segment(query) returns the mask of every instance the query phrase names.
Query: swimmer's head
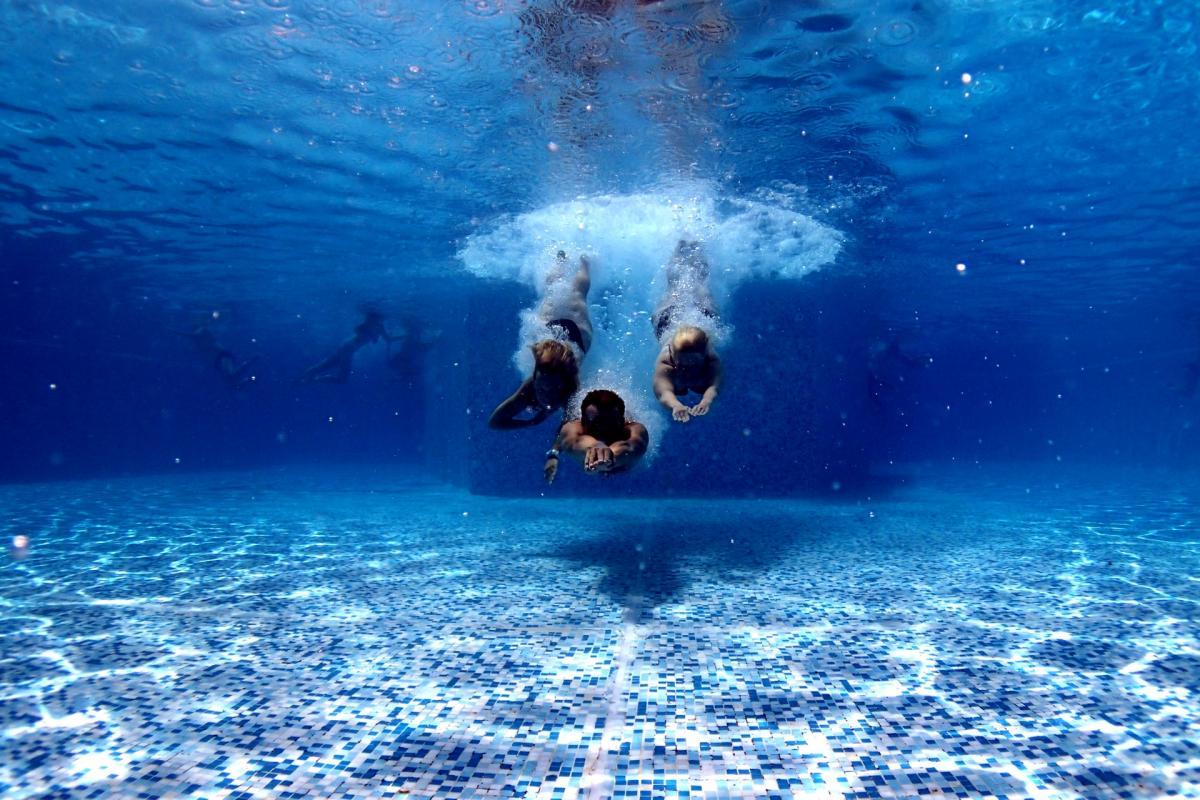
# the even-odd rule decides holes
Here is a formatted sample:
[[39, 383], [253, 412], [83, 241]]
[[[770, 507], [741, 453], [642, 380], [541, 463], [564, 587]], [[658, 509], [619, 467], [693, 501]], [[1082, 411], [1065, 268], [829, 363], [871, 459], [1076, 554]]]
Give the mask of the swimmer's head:
[[677, 366], [701, 366], [709, 356], [709, 337], [705, 331], [695, 326], [681, 326], [675, 333], [671, 341], [673, 360]]
[[384, 314], [377, 309], [368, 307], [363, 310], [364, 315], [363, 319], [355, 329], [356, 334], [362, 337], [370, 338], [376, 340], [382, 336], [384, 332]]
[[581, 422], [585, 433], [603, 441], [611, 442], [623, 437], [626, 422], [624, 402], [619, 395], [609, 390], [600, 389], [591, 391], [585, 396], [581, 404]]
[[564, 403], [578, 388], [578, 366], [574, 353], [571, 348], [560, 342], [552, 340], [546, 340], [535, 343], [532, 347], [534, 361], [533, 386], [539, 405], [549, 408], [561, 407]]

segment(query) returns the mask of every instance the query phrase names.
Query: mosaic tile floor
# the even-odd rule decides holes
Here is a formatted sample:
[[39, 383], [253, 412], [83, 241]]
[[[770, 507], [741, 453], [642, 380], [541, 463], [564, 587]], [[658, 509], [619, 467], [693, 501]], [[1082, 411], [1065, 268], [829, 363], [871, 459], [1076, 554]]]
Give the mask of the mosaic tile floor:
[[329, 478], [265, 473], [0, 487], [3, 541], [30, 536], [27, 552], [10, 550], [0, 572], [0, 792], [5, 798], [774, 797], [1200, 797], [1200, 525], [1200, 491], [1166, 483], [1061, 485], [924, 482], [872, 500], [633, 502], [581, 507], [562, 500], [497, 500], [372, 474]]

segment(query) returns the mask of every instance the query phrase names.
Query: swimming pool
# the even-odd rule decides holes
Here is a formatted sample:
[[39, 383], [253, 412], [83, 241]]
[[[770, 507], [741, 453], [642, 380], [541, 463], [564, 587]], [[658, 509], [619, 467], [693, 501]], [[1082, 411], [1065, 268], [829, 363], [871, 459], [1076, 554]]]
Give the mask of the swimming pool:
[[915, 797], [1114, 797], [1193, 796], [1200, 788], [1195, 765], [1197, 570], [1196, 487], [1159, 475], [1124, 476], [1121, 490], [1053, 475], [910, 474], [868, 494], [835, 500], [611, 502], [582, 516], [574, 501], [486, 498], [401, 473], [283, 470], [4, 487], [5, 538], [23, 531], [31, 539], [26, 556], [3, 567], [1, 785], [6, 796], [377, 797], [383, 795], [479, 797]]

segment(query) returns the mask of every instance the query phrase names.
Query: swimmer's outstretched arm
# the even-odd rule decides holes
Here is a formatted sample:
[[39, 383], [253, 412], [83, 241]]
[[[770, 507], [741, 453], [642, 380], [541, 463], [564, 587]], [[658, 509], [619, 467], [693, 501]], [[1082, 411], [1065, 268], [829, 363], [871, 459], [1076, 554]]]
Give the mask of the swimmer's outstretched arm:
[[583, 432], [582, 424], [578, 421], [568, 421], [560, 429], [557, 445], [557, 449], [563, 454], [571, 456], [581, 461], [586, 471], [593, 472], [597, 470], [597, 465], [607, 460], [611, 462], [612, 456], [611, 449], [601, 441]]
[[339, 366], [339, 357], [336, 353], [334, 356], [330, 356], [311, 366], [297, 379], [300, 382], [318, 382], [326, 379], [335, 367]]
[[559, 463], [559, 456], [560, 450], [564, 449], [563, 439], [564, 435], [563, 431], [568, 423], [564, 423], [555, 434], [550, 450], [547, 451], [544, 466], [544, 477], [547, 484], [552, 484], [557, 474]]
[[648, 443], [648, 433], [645, 427], [639, 423], [633, 422], [626, 425], [627, 439], [609, 445], [583, 432], [581, 424], [575, 420], [564, 424], [560, 431], [557, 449], [562, 453], [571, 455], [581, 460], [587, 473], [604, 473], [629, 467], [645, 453]]
[[[549, 411], [537, 407], [536, 395], [533, 390], [533, 378], [527, 378], [513, 394], [498, 405], [489, 419], [489, 427], [501, 430], [517, 429], [538, 424], [548, 416]], [[531, 417], [522, 419], [517, 416], [530, 409], [536, 409]]]
[[626, 425], [628, 439], [613, 444], [610, 448], [613, 455], [613, 460], [609, 469], [622, 469], [630, 467], [635, 462], [646, 452], [648, 445], [648, 431], [641, 423], [631, 422]]
[[712, 380], [710, 384], [705, 390], [700, 401], [690, 409], [690, 413], [695, 416], [699, 416], [707, 414], [712, 404], [718, 396], [723, 379], [723, 365], [721, 360], [710, 347], [709, 352], [709, 361], [712, 372]]
[[678, 398], [675, 393], [671, 373], [673, 369], [670, 359], [670, 348], [664, 347], [657, 358], [653, 379], [653, 389], [658, 400], [672, 415], [673, 419], [679, 422], [688, 422], [690, 411]]
[[599, 444], [599, 440], [583, 432], [581, 424], [577, 421], [570, 421], [563, 424], [559, 432], [556, 447], [561, 453], [581, 458], [589, 448]]

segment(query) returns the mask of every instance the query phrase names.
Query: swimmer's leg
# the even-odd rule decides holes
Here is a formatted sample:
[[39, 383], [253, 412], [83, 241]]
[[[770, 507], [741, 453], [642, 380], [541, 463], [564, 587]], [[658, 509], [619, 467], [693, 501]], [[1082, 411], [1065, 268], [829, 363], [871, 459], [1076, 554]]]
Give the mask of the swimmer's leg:
[[587, 299], [591, 284], [590, 271], [590, 263], [586, 256], [580, 255], [579, 266], [573, 281], [573, 292], [574, 296], [572, 305], [575, 312], [576, 322], [580, 329], [583, 340], [583, 347], [585, 351], [590, 349], [593, 336], [593, 329], [588, 306]]
[[539, 309], [539, 316], [545, 321], [553, 317], [562, 300], [561, 292], [554, 291], [556, 284], [566, 278], [567, 257], [565, 252], [560, 250], [557, 254], [553, 265], [547, 275], [545, 281], [542, 300]]
[[328, 382], [332, 373], [341, 371], [341, 365], [339, 362], [343, 361], [339, 354], [335, 354], [326, 358], [306, 370], [299, 380], [301, 382]]
[[719, 318], [713, 297], [707, 281], [697, 286], [695, 290], [696, 303], [699, 309], [707, 316], [715, 320]]
[[654, 331], [655, 339], [661, 341], [665, 332], [670, 324], [670, 313], [673, 306], [669, 305], [662, 305], [650, 318]]
[[668, 290], [659, 307], [664, 307], [668, 304], [667, 295], [671, 295], [675, 300], [693, 304], [715, 320], [718, 316], [709, 283], [710, 265], [696, 242], [681, 241], [676, 253], [672, 258], [667, 268]]
[[256, 355], [244, 362], [237, 368], [232, 377], [235, 388], [242, 388], [255, 381], [255, 376], [250, 374], [253, 366], [259, 359]]
[[586, 301], [590, 288], [591, 283], [590, 274], [590, 263], [586, 256], [580, 255], [579, 264], [573, 283], [573, 290], [579, 299]]

